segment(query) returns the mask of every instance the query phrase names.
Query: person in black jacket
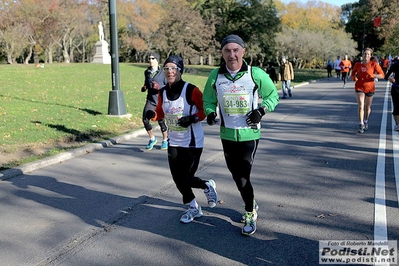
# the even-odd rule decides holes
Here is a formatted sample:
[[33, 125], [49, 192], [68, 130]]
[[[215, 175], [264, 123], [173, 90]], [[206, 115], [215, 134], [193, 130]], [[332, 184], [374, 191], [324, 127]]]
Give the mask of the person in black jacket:
[[[145, 78], [143, 87], [141, 89], [142, 92], [147, 92], [146, 102], [143, 111], [142, 119], [145, 129], [146, 129], [150, 139], [148, 144], [146, 147], [147, 150], [152, 150], [157, 141], [153, 131], [150, 119], [146, 118], [146, 114], [148, 110], [155, 110], [158, 100], [158, 93], [160, 88], [164, 87], [167, 83], [164, 73], [159, 65], [160, 55], [156, 52], [152, 52], [149, 56], [149, 61], [150, 65], [144, 72], [144, 76]], [[167, 127], [164, 120], [162, 119], [158, 121], [163, 136], [163, 140], [161, 146], [161, 150], [166, 150], [168, 146], [168, 142]]]
[[276, 84], [278, 83], [278, 79], [275, 68], [274, 67], [274, 66], [273, 62], [269, 62], [267, 66], [266, 73], [270, 75], [269, 76], [274, 83]]
[[395, 123], [394, 131], [399, 131], [399, 59], [397, 56], [393, 61], [388, 71], [387, 71], [385, 76], [387, 80], [388, 80], [392, 83], [391, 90], [391, 95], [394, 109], [392, 113]]

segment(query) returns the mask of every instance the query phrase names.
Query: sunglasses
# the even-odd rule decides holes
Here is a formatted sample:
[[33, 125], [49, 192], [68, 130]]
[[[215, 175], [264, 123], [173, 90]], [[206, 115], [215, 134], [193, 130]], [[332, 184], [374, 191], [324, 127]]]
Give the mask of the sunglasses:
[[155, 60], [157, 58], [153, 57], [148, 58], [151, 60]]
[[165, 67], [163, 68], [164, 72], [170, 71], [168, 72], [177, 72], [178, 69], [180, 72], [180, 68], [176, 67]]

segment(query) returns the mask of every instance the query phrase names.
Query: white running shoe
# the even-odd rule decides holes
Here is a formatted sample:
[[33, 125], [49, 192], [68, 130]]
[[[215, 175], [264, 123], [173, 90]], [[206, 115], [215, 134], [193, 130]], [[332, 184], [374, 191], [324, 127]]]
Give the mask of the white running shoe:
[[217, 205], [218, 201], [218, 195], [216, 191], [216, 184], [214, 180], [210, 179], [206, 184], [208, 187], [208, 189], [205, 189], [204, 192], [206, 196], [208, 202], [208, 206], [211, 208], [213, 208]]
[[365, 129], [365, 128], [364, 124], [360, 124], [358, 130], [359, 133], [364, 133]]
[[203, 214], [201, 208], [201, 206], [198, 206], [198, 208], [193, 207], [189, 207], [184, 213], [181, 217], [180, 220], [182, 223], [189, 223], [193, 221], [195, 219], [193, 218], [198, 218], [202, 216]]

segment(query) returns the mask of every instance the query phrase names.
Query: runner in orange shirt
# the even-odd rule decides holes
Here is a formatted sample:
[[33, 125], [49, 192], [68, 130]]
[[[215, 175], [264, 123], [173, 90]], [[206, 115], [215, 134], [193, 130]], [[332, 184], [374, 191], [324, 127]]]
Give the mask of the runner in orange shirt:
[[358, 131], [360, 133], [364, 133], [364, 131], [368, 129], [368, 121], [371, 111], [371, 106], [374, 94], [375, 94], [375, 83], [374, 78], [381, 79], [385, 77], [384, 73], [378, 63], [370, 60], [373, 52], [371, 48], [366, 48], [363, 53], [363, 58], [361, 62], [357, 62], [353, 68], [351, 76], [353, 81], [356, 81], [355, 86], [356, 98], [358, 105], [359, 128]]
[[390, 60], [385, 56], [383, 60], [382, 61], [382, 69], [384, 73], [385, 74], [386, 74], [388, 69], [390, 65]]
[[351, 61], [349, 60], [348, 59], [348, 55], [345, 55], [344, 59], [341, 61], [339, 65], [341, 69], [341, 77], [344, 82], [343, 88], [345, 88], [347, 77], [349, 72], [352, 67]]

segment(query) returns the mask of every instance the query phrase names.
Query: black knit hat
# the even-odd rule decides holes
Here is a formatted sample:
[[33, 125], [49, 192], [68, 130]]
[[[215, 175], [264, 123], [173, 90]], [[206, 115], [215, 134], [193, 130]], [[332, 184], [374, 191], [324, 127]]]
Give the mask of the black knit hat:
[[243, 48], [244, 48], [244, 42], [241, 37], [240, 37], [237, 35], [228, 35], [222, 40], [221, 45], [221, 50], [226, 44], [231, 43], [235, 43], [239, 45]]
[[184, 66], [183, 61], [181, 57], [176, 55], [172, 55], [168, 57], [164, 63], [164, 67], [167, 63], [173, 63], [180, 69], [180, 73], [183, 73], [184, 69]]
[[160, 62], [160, 57], [159, 53], [155, 52], [151, 52], [149, 56], [151, 57], [152, 55], [155, 59], [156, 58], [157, 61]]

